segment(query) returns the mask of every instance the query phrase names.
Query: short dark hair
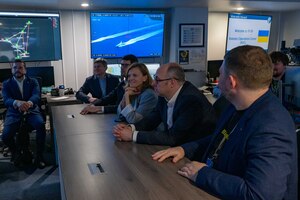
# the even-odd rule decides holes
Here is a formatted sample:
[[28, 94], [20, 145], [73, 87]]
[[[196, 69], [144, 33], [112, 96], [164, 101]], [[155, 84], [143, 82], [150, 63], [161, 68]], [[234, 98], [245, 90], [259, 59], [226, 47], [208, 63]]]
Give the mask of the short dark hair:
[[107, 67], [107, 61], [104, 59], [102, 58], [98, 58], [94, 60], [94, 64], [98, 63], [102, 64], [106, 69]]
[[279, 51], [275, 51], [270, 54], [270, 55], [272, 62], [273, 63], [282, 62], [284, 66], [288, 65], [289, 61], [289, 59], [287, 55]]
[[234, 74], [244, 87], [251, 89], [257, 89], [264, 88], [269, 86], [272, 80], [273, 73], [273, 69], [270, 57], [261, 47], [248, 45], [243, 45], [245, 46], [240, 46], [233, 49], [226, 53], [224, 57], [225, 71], [226, 75], [231, 73]]
[[15, 59], [14, 63], [23, 63], [23, 64], [26, 69], [26, 63], [20, 59]]
[[132, 63], [130, 64], [134, 63], [137, 63], [138, 61], [138, 60], [136, 56], [132, 54], [129, 54], [124, 56], [123, 55], [122, 60], [128, 60]]

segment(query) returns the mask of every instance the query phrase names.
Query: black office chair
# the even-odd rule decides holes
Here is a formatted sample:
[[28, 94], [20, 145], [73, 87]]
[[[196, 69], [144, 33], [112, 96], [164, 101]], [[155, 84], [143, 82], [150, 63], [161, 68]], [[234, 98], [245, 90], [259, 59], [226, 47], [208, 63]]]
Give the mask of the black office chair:
[[[18, 148], [19, 158], [15, 159], [15, 165], [20, 165], [21, 163], [28, 164], [32, 163], [33, 155], [31, 150], [30, 149], [30, 133], [35, 129], [28, 124], [27, 123], [27, 114], [22, 114], [21, 118], [21, 122], [19, 130], [17, 134], [16, 135], [16, 143]], [[40, 93], [41, 95], [42, 78], [40, 77], [30, 77], [37, 80], [40, 88]], [[41, 100], [38, 105], [41, 111], [42, 115], [45, 121], [46, 117], [45, 115], [42, 111], [41, 106]]]

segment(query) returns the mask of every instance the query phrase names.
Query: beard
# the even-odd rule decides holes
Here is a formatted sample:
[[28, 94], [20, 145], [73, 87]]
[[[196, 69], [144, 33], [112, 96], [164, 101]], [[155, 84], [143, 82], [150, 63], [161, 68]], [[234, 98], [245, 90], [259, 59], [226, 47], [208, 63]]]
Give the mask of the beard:
[[22, 78], [25, 74], [17, 71], [17, 72], [14, 73], [14, 77], [20, 79], [18, 78]]

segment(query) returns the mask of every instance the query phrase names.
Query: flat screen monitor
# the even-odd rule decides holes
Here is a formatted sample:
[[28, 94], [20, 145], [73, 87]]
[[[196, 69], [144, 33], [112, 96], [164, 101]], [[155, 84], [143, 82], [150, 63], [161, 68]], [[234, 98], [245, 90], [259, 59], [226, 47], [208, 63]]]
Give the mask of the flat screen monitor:
[[4, 69], [0, 69], [0, 82], [4, 82], [4, 81], [12, 76], [12, 73], [10, 68], [6, 68]]
[[51, 66], [46, 66], [44, 67], [28, 67], [26, 68], [27, 72], [27, 75], [34, 78], [36, 77], [40, 77], [41, 79], [41, 87], [49, 87], [55, 85], [54, 72], [54, 68]]
[[121, 68], [120, 64], [108, 64], [107, 66], [107, 70], [106, 72], [117, 76], [121, 76]]
[[209, 77], [212, 78], [217, 79], [215, 78], [219, 77], [220, 73], [219, 74], [219, 69], [221, 66], [223, 62], [223, 60], [210, 60], [209, 62], [208, 60], [208, 65], [207, 72], [209, 73]]
[[297, 110], [300, 110], [300, 66], [296, 67], [289, 67], [286, 69], [285, 76], [285, 92], [284, 100], [290, 105], [297, 108]]
[[21, 59], [24, 61], [46, 61], [57, 60], [61, 59], [60, 25], [59, 14], [55, 13], [32, 13], [10, 12], [0, 12], [0, 62], [10, 62], [16, 59]]
[[122, 12], [118, 13], [98, 12], [90, 12], [91, 42], [91, 58], [96, 58], [100, 57], [109, 58], [119, 58], [127, 54], [133, 54], [138, 57], [161, 57], [163, 48], [164, 26], [164, 13], [126, 13]]
[[226, 52], [227, 52], [234, 48], [238, 46], [247, 45], [261, 46], [266, 52], [268, 49], [269, 40], [271, 27], [272, 18], [271, 16], [257, 15], [249, 14], [229, 13], [228, 22], [228, 26], [227, 35]]

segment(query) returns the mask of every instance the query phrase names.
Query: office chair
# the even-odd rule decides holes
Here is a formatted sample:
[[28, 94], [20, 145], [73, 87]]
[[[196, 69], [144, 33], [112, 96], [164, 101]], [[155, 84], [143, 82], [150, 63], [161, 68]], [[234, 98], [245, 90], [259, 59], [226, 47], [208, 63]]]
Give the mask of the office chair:
[[[20, 126], [19, 130], [16, 135], [16, 142], [18, 154], [19, 154], [17, 158], [15, 158], [14, 164], [18, 166], [19, 165], [22, 163], [26, 164], [30, 164], [32, 163], [33, 155], [31, 150], [30, 149], [30, 133], [34, 130], [27, 122], [27, 113], [23, 114], [22, 113]], [[41, 94], [42, 78], [40, 77], [30, 77], [37, 80], [40, 88], [40, 100], [41, 98]], [[46, 119], [45, 113], [42, 112], [41, 105], [41, 100], [38, 104], [39, 107], [44, 120]]]

